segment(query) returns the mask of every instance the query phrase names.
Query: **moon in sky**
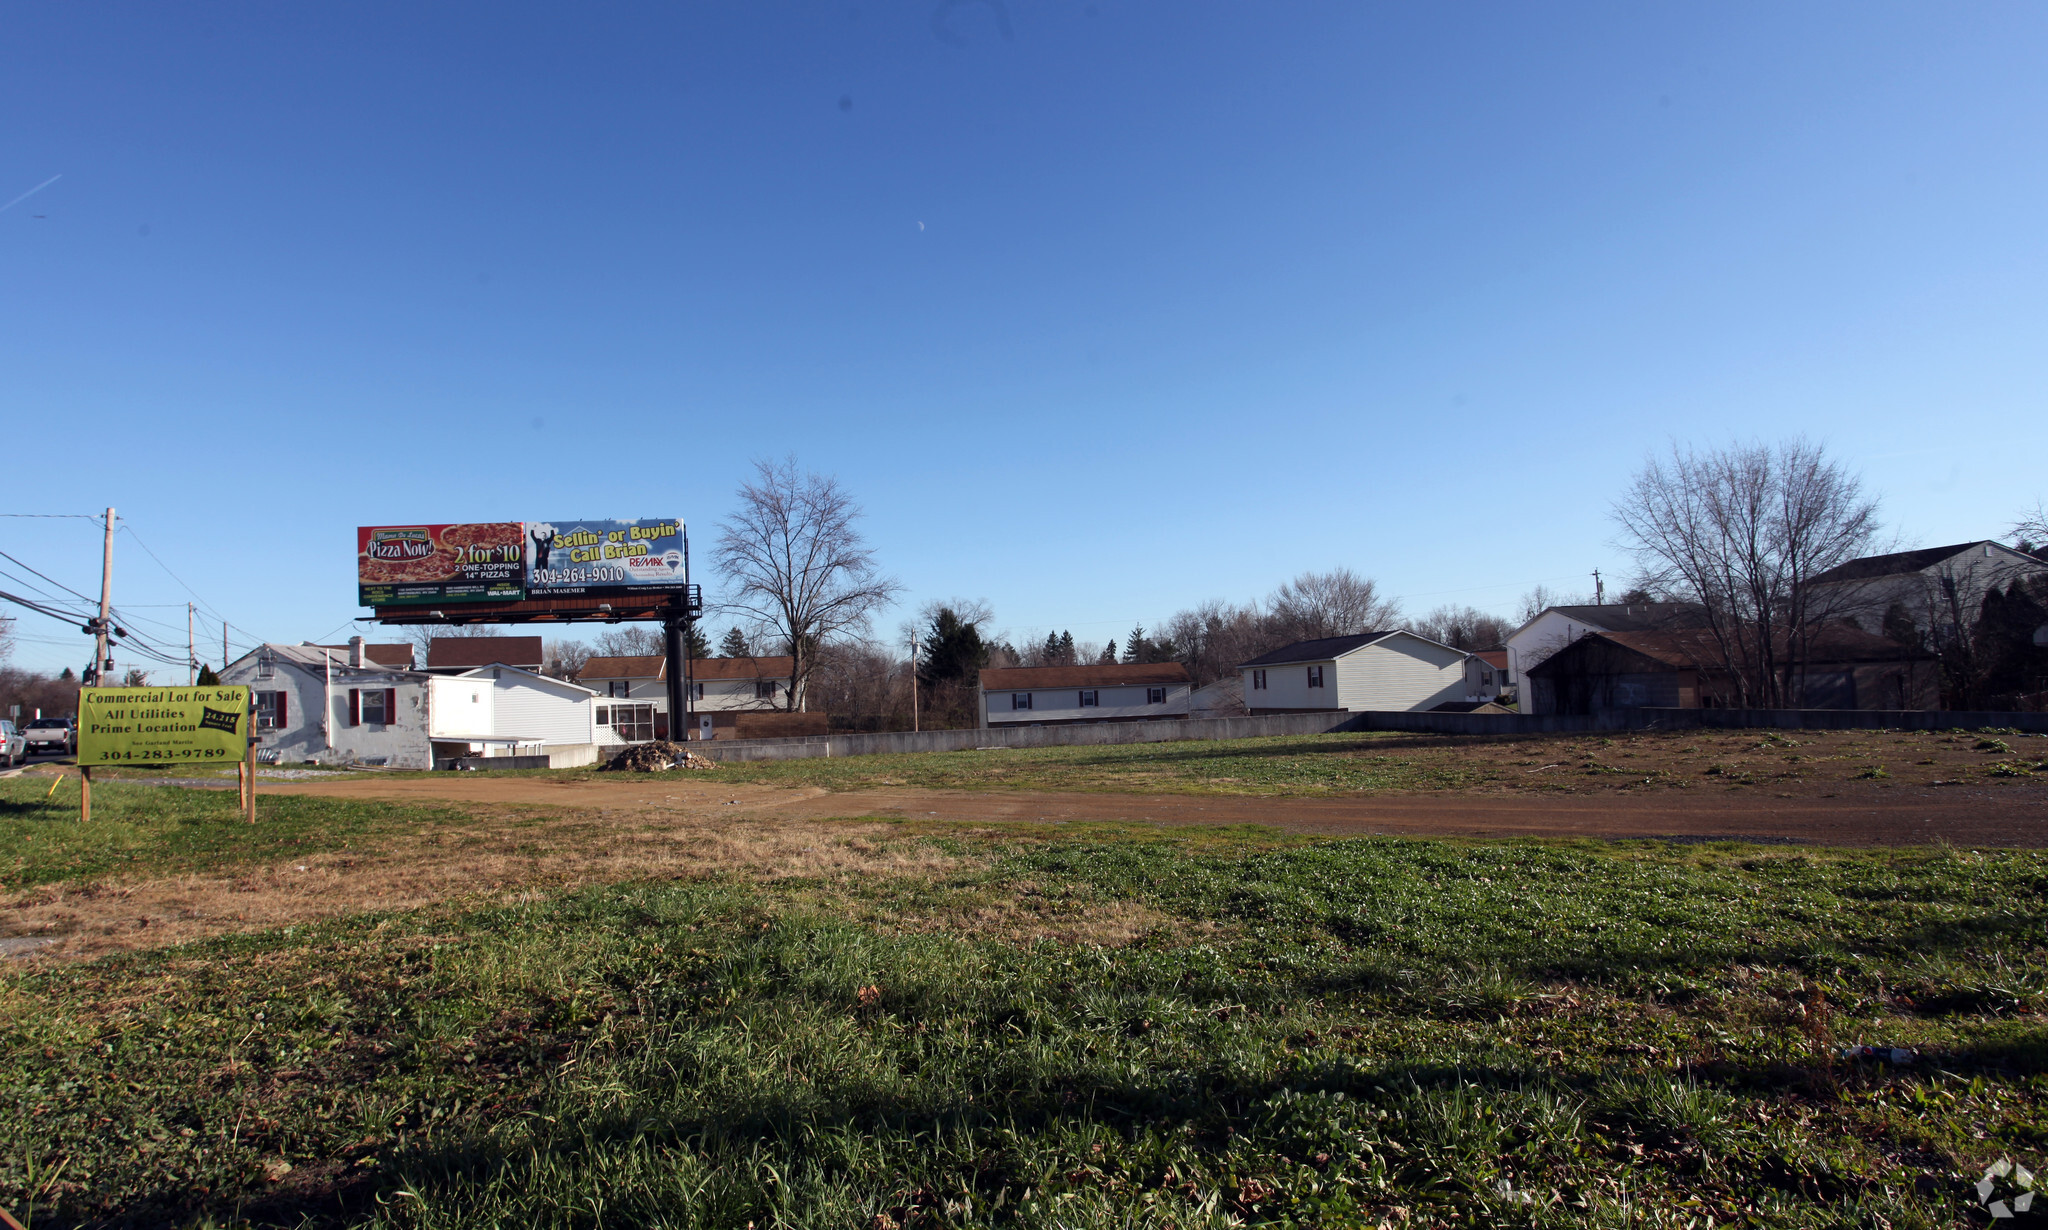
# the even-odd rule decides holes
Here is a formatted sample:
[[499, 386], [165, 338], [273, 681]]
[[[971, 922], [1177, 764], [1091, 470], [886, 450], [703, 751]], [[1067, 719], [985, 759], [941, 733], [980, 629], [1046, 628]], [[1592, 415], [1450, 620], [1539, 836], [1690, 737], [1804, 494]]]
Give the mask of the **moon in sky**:
[[925, 230], [925, 225], [922, 221], [918, 221], [916, 224], [918, 228], [921, 232]]

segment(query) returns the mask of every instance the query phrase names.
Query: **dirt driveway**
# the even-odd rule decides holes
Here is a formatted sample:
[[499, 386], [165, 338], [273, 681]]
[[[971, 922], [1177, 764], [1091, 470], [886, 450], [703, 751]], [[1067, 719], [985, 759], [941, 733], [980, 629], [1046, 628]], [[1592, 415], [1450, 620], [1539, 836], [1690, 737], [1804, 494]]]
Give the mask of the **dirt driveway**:
[[805, 820], [864, 816], [921, 819], [952, 823], [1132, 822], [1171, 825], [1268, 825], [1285, 831], [1331, 835], [1729, 839], [1845, 846], [1916, 845], [1943, 841], [1962, 846], [2048, 846], [2048, 788], [2025, 785], [1929, 787], [1870, 784], [1832, 797], [1781, 798], [1749, 789], [1562, 796], [1423, 794], [1334, 797], [1249, 797], [1017, 791], [963, 791], [887, 788], [837, 792], [716, 783], [715, 775], [653, 775], [603, 779], [479, 778], [443, 774], [264, 786], [261, 792], [506, 805], [692, 812]]

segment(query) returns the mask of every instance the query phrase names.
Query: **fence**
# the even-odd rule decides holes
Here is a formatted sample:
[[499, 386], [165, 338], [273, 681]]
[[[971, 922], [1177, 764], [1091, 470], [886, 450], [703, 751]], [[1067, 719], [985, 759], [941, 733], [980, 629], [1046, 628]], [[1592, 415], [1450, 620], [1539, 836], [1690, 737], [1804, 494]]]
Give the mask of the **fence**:
[[1549, 715], [1342, 711], [1250, 717], [1097, 723], [1008, 728], [830, 735], [795, 738], [691, 742], [690, 750], [717, 760], [739, 761], [820, 758], [983, 749], [1136, 744], [1368, 731], [1511, 736], [1637, 730], [1740, 729], [1874, 729], [1927, 730], [2005, 728], [2048, 734], [2048, 713], [1915, 711], [1687, 709], [1616, 709], [1595, 715]]

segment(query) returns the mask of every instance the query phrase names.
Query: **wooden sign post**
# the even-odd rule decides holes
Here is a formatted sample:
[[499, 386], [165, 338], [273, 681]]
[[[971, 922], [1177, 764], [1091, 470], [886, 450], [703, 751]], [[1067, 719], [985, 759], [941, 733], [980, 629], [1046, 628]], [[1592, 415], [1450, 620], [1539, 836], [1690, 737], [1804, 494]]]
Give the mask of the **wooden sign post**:
[[245, 784], [245, 799], [244, 804], [247, 824], [256, 824], [256, 757], [257, 739], [252, 735], [248, 738], [246, 754], [241, 766]]
[[82, 824], [90, 821], [91, 789], [91, 777], [90, 766], [80, 765], [81, 783], [81, 807], [80, 820]]

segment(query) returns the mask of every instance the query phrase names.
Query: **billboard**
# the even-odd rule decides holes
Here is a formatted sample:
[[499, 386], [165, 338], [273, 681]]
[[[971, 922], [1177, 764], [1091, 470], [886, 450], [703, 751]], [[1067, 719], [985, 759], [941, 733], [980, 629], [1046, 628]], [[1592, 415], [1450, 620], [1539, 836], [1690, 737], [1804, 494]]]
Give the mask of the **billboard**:
[[523, 597], [525, 535], [523, 522], [367, 527], [358, 528], [358, 564], [359, 604], [382, 607], [452, 602], [514, 601]]
[[205, 761], [230, 764], [243, 758], [250, 729], [250, 688], [240, 686], [174, 688], [82, 688], [79, 695], [78, 762], [81, 766]]
[[680, 589], [688, 580], [682, 521], [672, 520], [605, 520], [530, 522], [525, 525], [529, 551], [525, 582], [526, 596], [537, 598], [633, 593]]
[[583, 520], [358, 527], [358, 587], [361, 606], [384, 607], [663, 592], [682, 589], [688, 581], [683, 521], [676, 519], [639, 520]]

